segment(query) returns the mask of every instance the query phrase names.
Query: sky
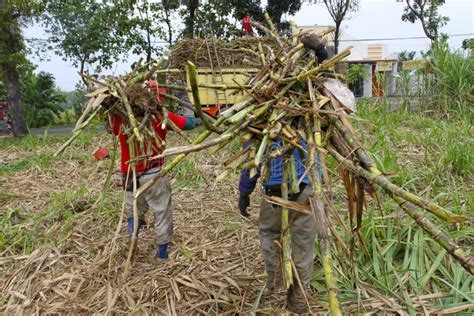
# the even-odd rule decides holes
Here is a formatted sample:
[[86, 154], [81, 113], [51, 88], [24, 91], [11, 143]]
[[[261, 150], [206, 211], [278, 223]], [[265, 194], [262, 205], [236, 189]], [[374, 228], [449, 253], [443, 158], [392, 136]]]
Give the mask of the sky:
[[[364, 41], [365, 44], [378, 43], [386, 45], [387, 53], [392, 53], [404, 50], [415, 51], [427, 50], [430, 42], [425, 36], [420, 22], [413, 24], [400, 21], [405, 3], [394, 0], [360, 0], [360, 10], [351, 14], [349, 20], [343, 22], [343, 31], [356, 39], [382, 39], [416, 37], [422, 38], [408, 40]], [[474, 0], [446, 0], [446, 4], [440, 10], [441, 14], [449, 17], [450, 21], [441, 31], [449, 35], [462, 34], [470, 34], [470, 36], [451, 36], [449, 40], [450, 46], [456, 49], [460, 47], [463, 39], [474, 37]], [[37, 71], [45, 71], [53, 74], [59, 87], [65, 91], [73, 91], [75, 85], [80, 79], [76, 68], [69, 63], [64, 61], [58, 56], [51, 53], [48, 61], [42, 61], [33, 55], [29, 58], [38, 66]], [[286, 19], [293, 19], [297, 25], [333, 25], [332, 21], [324, 5], [316, 4], [305, 4], [295, 16], [287, 16]], [[132, 62], [139, 58], [131, 55], [127, 63], [117, 63], [113, 69], [104, 72], [104, 74], [121, 74], [128, 70]], [[40, 26], [34, 26], [24, 30], [25, 38], [46, 38], [46, 35]]]

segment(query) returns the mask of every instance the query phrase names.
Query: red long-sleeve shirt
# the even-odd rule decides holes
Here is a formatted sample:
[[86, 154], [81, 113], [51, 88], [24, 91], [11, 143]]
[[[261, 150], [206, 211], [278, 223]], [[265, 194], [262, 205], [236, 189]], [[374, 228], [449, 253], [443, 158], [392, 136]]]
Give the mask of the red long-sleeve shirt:
[[[119, 138], [121, 149], [121, 173], [127, 173], [129, 169], [127, 163], [130, 159], [130, 153], [128, 141], [128, 136], [123, 133], [121, 129], [123, 122], [119, 117], [113, 116], [111, 124], [111, 130], [113, 134], [119, 136]], [[136, 172], [144, 172], [152, 168], [163, 166], [164, 159], [155, 159], [145, 162], [141, 161], [136, 164]], [[155, 119], [151, 119], [152, 125], [159, 139], [163, 141], [166, 139], [166, 133], [170, 128], [168, 124], [167, 130], [161, 128], [161, 122]], [[168, 114], [168, 119], [174, 123], [180, 129], [184, 130], [186, 125], [186, 117], [177, 115], [170, 112]], [[159, 147], [155, 140], [152, 141], [152, 157], [162, 152], [164, 148]], [[146, 154], [141, 152], [137, 146], [135, 146], [135, 157], [136, 157]], [[149, 150], [147, 149], [145, 143], [145, 150], [149, 155]]]

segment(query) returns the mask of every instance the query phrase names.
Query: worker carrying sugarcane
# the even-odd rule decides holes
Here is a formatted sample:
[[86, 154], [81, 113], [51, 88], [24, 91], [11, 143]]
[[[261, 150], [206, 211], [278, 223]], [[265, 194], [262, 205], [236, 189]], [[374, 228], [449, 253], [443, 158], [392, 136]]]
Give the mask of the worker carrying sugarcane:
[[[308, 306], [305, 293], [313, 273], [313, 263], [314, 247], [316, 236], [316, 223], [314, 215], [295, 211], [290, 209], [289, 218], [291, 238], [291, 257], [294, 263], [296, 272], [293, 276], [293, 283], [288, 289], [286, 302], [288, 310], [299, 314], [308, 312]], [[273, 204], [262, 198], [260, 206], [259, 223], [258, 223], [261, 251], [268, 277], [265, 297], [283, 292], [282, 266], [281, 249], [277, 242], [280, 242], [282, 223], [281, 207]], [[283, 179], [283, 171], [284, 157], [279, 156], [269, 161], [268, 178], [262, 181], [263, 189], [267, 196], [282, 196], [281, 188], [283, 181], [289, 184], [290, 179]], [[296, 147], [291, 153], [299, 182], [299, 192], [288, 195], [289, 200], [303, 203], [307, 201], [311, 194], [311, 188], [309, 180], [305, 173], [305, 169], [300, 152]], [[241, 174], [239, 185], [240, 196], [238, 205], [242, 216], [249, 217], [247, 210], [250, 204], [250, 195], [255, 189], [260, 173], [251, 178], [249, 170], [243, 170]], [[320, 37], [313, 34], [308, 34], [301, 39], [306, 48], [314, 51], [315, 55], [320, 63], [327, 58], [328, 54]], [[278, 139], [271, 144], [271, 151], [281, 150], [282, 146], [282, 140]], [[322, 168], [319, 155], [317, 156], [317, 162], [321, 183], [322, 181]], [[303, 140], [300, 144], [307, 154], [307, 147]]]
[[[297, 313], [306, 313], [308, 309], [304, 293], [305, 289], [309, 284], [313, 271], [313, 251], [316, 235], [316, 224], [314, 215], [290, 210], [289, 218], [291, 237], [291, 256], [294, 262], [298, 276], [294, 276], [293, 285], [288, 289], [287, 298], [287, 308], [291, 311]], [[282, 224], [281, 207], [270, 203], [265, 199], [261, 200], [258, 226], [260, 239], [260, 245], [268, 277], [267, 282], [266, 297], [276, 294], [283, 293], [281, 249], [276, 243], [280, 241]], [[262, 182], [265, 195], [282, 197], [281, 186], [285, 180], [288, 184], [291, 179], [283, 179], [283, 169], [284, 157], [280, 156], [270, 160], [268, 178]], [[309, 180], [305, 173], [305, 169], [299, 150], [295, 148], [291, 154], [294, 159], [299, 186], [299, 193], [289, 194], [289, 200], [302, 203], [306, 202], [311, 194], [311, 188]], [[250, 178], [249, 170], [243, 170], [241, 174], [239, 185], [239, 208], [243, 216], [248, 217], [247, 209], [250, 204], [250, 195], [254, 190], [260, 174]], [[271, 151], [276, 151], [282, 149], [282, 141], [279, 139], [271, 144]], [[307, 153], [307, 145], [301, 141], [301, 145]], [[297, 277], [301, 280], [300, 287]]]
[[[168, 258], [168, 249], [173, 233], [172, 203], [171, 196], [172, 191], [169, 178], [165, 176], [159, 179], [156, 183], [137, 198], [138, 217], [137, 232], [137, 236], [140, 229], [144, 224], [144, 214], [150, 208], [155, 218], [155, 224], [157, 248], [156, 257], [158, 259], [163, 260]], [[133, 205], [133, 178], [131, 168], [129, 167], [130, 153], [130, 149], [127, 136], [122, 130], [130, 128], [128, 123], [125, 118], [121, 118], [117, 116], [110, 116], [111, 133], [119, 137], [121, 152], [121, 170], [123, 177], [123, 182], [126, 198], [126, 206], [128, 214], [128, 234], [132, 239], [134, 228]], [[160, 174], [164, 161], [163, 159], [151, 159], [136, 162], [135, 166], [137, 177], [137, 187], [143, 185]], [[189, 130], [195, 127], [194, 115], [184, 117], [168, 111], [168, 120], [175, 124], [180, 130]], [[139, 148], [135, 147], [135, 157], [145, 155], [152, 157], [162, 153], [164, 146], [160, 146], [155, 140], [152, 140], [150, 149], [145, 146], [146, 153], [142, 153]], [[162, 122], [157, 118], [152, 118], [151, 121], [154, 131], [159, 140], [165, 142], [167, 131], [171, 129], [169, 124], [163, 129]], [[157, 87], [156, 82], [148, 80], [147, 85], [153, 91], [159, 91], [164, 92], [163, 88]], [[163, 101], [163, 97], [158, 97], [160, 105]]]

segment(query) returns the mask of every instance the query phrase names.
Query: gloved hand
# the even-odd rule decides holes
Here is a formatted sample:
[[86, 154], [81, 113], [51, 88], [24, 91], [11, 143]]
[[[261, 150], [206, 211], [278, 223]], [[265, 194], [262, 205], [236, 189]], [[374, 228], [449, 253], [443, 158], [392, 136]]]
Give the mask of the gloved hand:
[[239, 206], [239, 208], [241, 215], [247, 218], [251, 216], [250, 215], [247, 211], [247, 209], [250, 204], [250, 199], [248, 195], [244, 195], [240, 194], [238, 206]]
[[328, 58], [328, 53], [325, 47], [324, 42], [319, 36], [313, 33], [312, 33], [302, 36], [301, 41], [307, 49], [312, 49], [315, 53], [318, 59], [319, 64], [320, 63], [324, 61], [324, 60]]

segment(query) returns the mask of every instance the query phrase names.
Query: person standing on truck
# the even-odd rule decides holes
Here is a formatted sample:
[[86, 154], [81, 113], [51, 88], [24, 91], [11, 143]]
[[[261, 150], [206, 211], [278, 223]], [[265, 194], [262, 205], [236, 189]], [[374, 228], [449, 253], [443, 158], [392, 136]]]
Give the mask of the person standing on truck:
[[[137, 235], [144, 223], [144, 215], [148, 208], [152, 211], [155, 218], [155, 223], [157, 250], [155, 257], [160, 260], [164, 260], [168, 258], [168, 252], [169, 244], [172, 238], [173, 232], [172, 204], [171, 195], [172, 190], [169, 178], [165, 176], [159, 179], [156, 183], [141, 195], [137, 199], [138, 211]], [[131, 239], [133, 236], [134, 225], [133, 208], [133, 179], [128, 162], [130, 159], [130, 150], [128, 142], [128, 137], [122, 130], [129, 128], [128, 120], [117, 116], [109, 116], [109, 123], [111, 128], [111, 132], [119, 138], [121, 151], [121, 169], [126, 198], [126, 206], [128, 214], [128, 234]], [[163, 159], [153, 159], [155, 160], [141, 161], [137, 162], [135, 167], [137, 174], [137, 187], [143, 185], [160, 174], [164, 161]], [[180, 116], [168, 111], [168, 119], [182, 130], [192, 130], [195, 126], [194, 116]], [[162, 128], [162, 122], [156, 118], [152, 118], [151, 123], [156, 134], [161, 141], [165, 141], [167, 132], [170, 128]], [[151, 157], [155, 156], [163, 152], [164, 148], [153, 141], [151, 144]], [[148, 85], [152, 91], [163, 91], [163, 88], [157, 87], [155, 82], [149, 80]], [[135, 157], [145, 154], [140, 152], [139, 148], [135, 148]], [[158, 97], [160, 105], [163, 101], [163, 97]]]

